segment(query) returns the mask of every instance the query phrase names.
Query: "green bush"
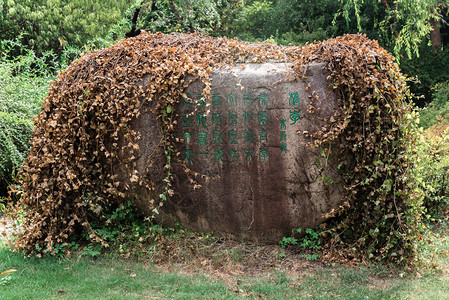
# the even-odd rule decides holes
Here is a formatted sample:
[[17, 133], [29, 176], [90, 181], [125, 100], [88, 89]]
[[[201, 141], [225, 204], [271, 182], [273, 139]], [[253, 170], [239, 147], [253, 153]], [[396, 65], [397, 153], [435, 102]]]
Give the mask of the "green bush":
[[24, 160], [29, 147], [28, 143], [33, 127], [30, 119], [23, 119], [18, 117], [14, 114], [10, 114], [0, 111], [0, 173], [3, 182], [9, 185], [13, 179], [17, 170]]
[[425, 129], [426, 129], [437, 124], [443, 120], [449, 120], [449, 81], [445, 81], [447, 82], [439, 83], [433, 86], [432, 91], [432, 101], [426, 107], [421, 110], [420, 125]]
[[414, 173], [418, 191], [424, 195], [423, 202], [429, 213], [434, 217], [440, 217], [449, 206], [449, 122], [443, 119], [441, 122], [422, 132], [418, 141], [414, 160]]
[[243, 6], [235, 21], [234, 28], [238, 32], [240, 37], [244, 39], [249, 40], [256, 38], [266, 38], [270, 36], [269, 29], [266, 25], [267, 21], [271, 16], [272, 10], [272, 2], [263, 0], [265, 1], [255, 1], [249, 5]]
[[25, 55], [21, 55], [11, 61], [4, 58], [0, 58], [0, 195], [5, 195], [6, 189], [13, 181], [17, 171], [24, 160], [27, 154], [29, 147], [29, 142], [33, 129], [33, 125], [32, 118], [41, 110], [41, 103], [47, 92], [51, 80], [54, 76], [48, 66], [48, 60], [53, 60], [54, 58], [51, 52], [44, 54], [41, 58], [37, 58], [33, 51], [28, 51]]
[[[327, 0], [313, 1], [289, 1], [285, 0], [273, 1], [262, 0], [260, 1], [247, 1], [241, 5], [235, 14], [234, 18], [227, 20], [228, 24], [223, 25], [230, 27], [224, 34], [230, 37], [237, 36], [244, 40], [254, 41], [255, 39], [264, 40], [271, 38], [282, 44], [304, 44], [316, 40], [324, 40], [333, 36], [337, 33], [339, 26], [334, 24], [334, 16], [340, 5], [335, 1]], [[224, 19], [222, 23], [227, 23]]]
[[[131, 4], [131, 0], [22, 0], [20, 1], [12, 0], [0, 1], [0, 40], [11, 39], [19, 36], [22, 43], [40, 55], [51, 49], [60, 54], [68, 45], [80, 47], [84, 46], [89, 40], [106, 35], [112, 25], [122, 18], [124, 12]], [[16, 56], [19, 53], [14, 50]]]

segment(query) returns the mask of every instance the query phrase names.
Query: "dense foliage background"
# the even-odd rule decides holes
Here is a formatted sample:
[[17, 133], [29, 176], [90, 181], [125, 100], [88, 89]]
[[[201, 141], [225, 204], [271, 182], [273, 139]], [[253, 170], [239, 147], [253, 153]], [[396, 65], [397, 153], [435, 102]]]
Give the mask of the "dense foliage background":
[[8, 189], [13, 186], [17, 173], [29, 150], [29, 142], [33, 129], [33, 117], [38, 113], [51, 81], [75, 59], [83, 53], [111, 45], [118, 40], [137, 35], [143, 30], [154, 32], [204, 32], [214, 36], [236, 37], [246, 41], [266, 40], [286, 45], [301, 45], [327, 39], [348, 33], [365, 33], [368, 38], [377, 40], [382, 47], [393, 53], [403, 73], [407, 74], [409, 88], [415, 95], [412, 99], [417, 105], [416, 113], [422, 116], [414, 124], [418, 137], [416, 145], [410, 150], [415, 156], [411, 170], [413, 192], [419, 195], [424, 209], [423, 218], [441, 216], [449, 203], [448, 179], [449, 175], [448, 147], [449, 121], [449, 16], [449, 0], [371, 0], [264, 0], [260, 1], [248, 0], [122, 0], [118, 1], [102, 0], [0, 0], [0, 209], [5, 202]]
[[[59, 54], [65, 48], [69, 46], [82, 47], [97, 37], [106, 36], [112, 26], [118, 22], [123, 16], [123, 12], [131, 5], [132, 0], [105, 0], [101, 1], [79, 0], [1, 0], [0, 5], [0, 41], [13, 40], [17, 38], [26, 48], [34, 51], [39, 56], [46, 51], [51, 50]], [[17, 48], [12, 54], [19, 54], [21, 49]]]

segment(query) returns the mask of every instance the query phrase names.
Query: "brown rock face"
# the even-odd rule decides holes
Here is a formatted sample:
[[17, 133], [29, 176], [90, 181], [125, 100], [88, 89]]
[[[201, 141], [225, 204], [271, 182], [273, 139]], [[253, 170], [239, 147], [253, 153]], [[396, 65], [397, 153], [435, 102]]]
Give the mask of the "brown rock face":
[[[202, 188], [194, 188], [182, 167], [178, 166], [173, 169], [175, 180], [174, 185], [175, 195], [165, 203], [158, 220], [169, 225], [176, 220], [188, 228], [198, 231], [228, 233], [238, 237], [277, 242], [282, 237], [290, 234], [293, 228], [312, 228], [324, 221], [322, 215], [341, 204], [342, 186], [336, 165], [322, 157], [319, 149], [313, 149], [305, 144], [312, 141], [304, 135], [303, 131], [314, 132], [322, 126], [321, 118], [332, 116], [337, 106], [336, 96], [328, 91], [324, 64], [309, 65], [305, 75], [312, 90], [319, 96], [319, 110], [311, 114], [307, 111], [310, 101], [309, 94], [306, 90], [307, 83], [302, 80], [288, 81], [292, 76], [288, 65], [280, 63], [248, 64], [242, 67], [215, 71], [212, 80], [210, 99], [204, 100], [201, 94], [204, 86], [199, 80], [190, 85], [186, 92], [188, 98], [182, 100], [178, 108], [179, 115], [176, 135], [180, 140], [179, 147], [181, 158], [190, 170], [206, 176], [196, 178]], [[141, 155], [138, 159], [138, 166], [144, 166], [150, 155], [154, 158], [162, 155], [158, 145], [161, 135], [156, 128], [154, 116], [149, 112], [143, 114], [133, 125], [143, 133], [140, 142]], [[147, 192], [137, 191], [135, 195], [137, 207], [149, 215], [148, 202], [151, 197]], [[332, 178], [332, 183], [323, 179], [321, 169], [326, 164], [326, 178]], [[159, 183], [163, 177], [156, 174], [153, 179]], [[163, 170], [163, 162], [151, 170], [158, 169]]]

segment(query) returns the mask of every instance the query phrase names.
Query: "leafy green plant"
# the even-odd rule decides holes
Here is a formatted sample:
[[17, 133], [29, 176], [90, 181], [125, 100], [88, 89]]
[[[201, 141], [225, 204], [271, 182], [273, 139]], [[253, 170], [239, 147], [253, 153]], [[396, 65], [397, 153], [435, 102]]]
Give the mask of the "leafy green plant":
[[305, 255], [306, 260], [314, 261], [318, 259], [319, 258], [319, 254], [317, 253], [315, 253], [311, 254], [309, 253]]
[[438, 124], [443, 122], [444, 120], [449, 121], [449, 81], [438, 83], [432, 87], [432, 100], [427, 106], [420, 110], [420, 125], [425, 129], [435, 125], [438, 126]]
[[[322, 248], [319, 233], [318, 231], [313, 229], [307, 228], [305, 231], [305, 235], [301, 238], [295, 238], [294, 235], [300, 234], [302, 231], [301, 227], [296, 229], [292, 230], [292, 236], [288, 237], [283, 237], [280, 242], [280, 246], [284, 249], [290, 246], [298, 245], [305, 250], [310, 250], [314, 251], [323, 249]], [[308, 253], [303, 256], [308, 260], [315, 260], [319, 257], [319, 253]]]
[[362, 11], [365, 6], [373, 6], [372, 12], [382, 12], [375, 17], [376, 22], [375, 26], [382, 32], [384, 44], [391, 44], [391, 49], [399, 60], [400, 54], [405, 53], [410, 58], [414, 54], [419, 56], [419, 45], [423, 42], [425, 37], [432, 31], [431, 19], [439, 20], [441, 17], [441, 10], [447, 7], [448, 3], [444, 0], [424, 0], [417, 3], [406, 0], [385, 1], [379, 0], [375, 1], [353, 0], [342, 0], [342, 10], [336, 14], [342, 14], [348, 24], [351, 16], [355, 17], [358, 32], [364, 32], [365, 28], [361, 25], [362, 21]]
[[274, 252], [276, 256], [277, 255], [278, 257], [278, 262], [282, 262], [285, 259], [286, 255], [285, 251], [283, 250], [279, 251], [276, 251]]
[[419, 190], [423, 195], [423, 201], [424, 205], [433, 218], [439, 217], [443, 217], [449, 205], [449, 120], [439, 120], [441, 121], [424, 131], [421, 129], [420, 137], [415, 150], [414, 161], [414, 168], [415, 188]]
[[97, 257], [101, 254], [102, 248], [103, 248], [101, 244], [95, 244], [97, 245], [91, 244], [90, 244], [81, 250], [81, 256], [89, 257], [93, 258]]
[[121, 19], [112, 26], [105, 40], [97, 37], [92, 43], [99, 45], [107, 45], [107, 43], [125, 38], [125, 34], [129, 33], [132, 29], [139, 33], [141, 29], [153, 32], [162, 32], [166, 33], [175, 32], [206, 32], [211, 33], [216, 31], [221, 25], [221, 17], [220, 12], [229, 5], [228, 1], [196, 0], [174, 0], [170, 1], [162, 0], [149, 1], [141, 0], [134, 0], [132, 4], [127, 7]]
[[[34, 51], [27, 48], [17, 38], [13, 40], [2, 40], [0, 46], [1, 51], [0, 58], [0, 195], [6, 195], [7, 187], [13, 183], [17, 173], [27, 154], [30, 146], [29, 141], [34, 130], [33, 119], [40, 111], [44, 99], [47, 93], [51, 81], [55, 76], [56, 72], [64, 68], [82, 53], [79, 49], [72, 47], [67, 47], [59, 57], [52, 51], [46, 51], [38, 57]], [[15, 51], [21, 55], [14, 55]]]
[[125, 202], [111, 212], [103, 210], [99, 211], [98, 207], [92, 207], [91, 213], [98, 215], [95, 217], [98, 221], [92, 223], [94, 233], [101, 239], [101, 243], [96, 243], [88, 236], [85, 238], [92, 243], [83, 249], [84, 254], [94, 255], [106, 247], [114, 247], [119, 248], [119, 253], [125, 253], [135, 248], [136, 244], [142, 242], [150, 226], [150, 224], [143, 221], [137, 217], [130, 202]]
[[50, 80], [53, 78], [52, 72], [48, 69], [46, 61], [47, 57], [37, 58], [33, 51], [27, 51], [25, 55], [19, 56], [13, 59], [0, 58], [0, 194], [6, 195], [6, 188], [13, 183], [16, 174], [21, 165], [24, 161], [30, 147], [29, 142], [33, 129], [32, 117], [40, 111], [41, 103], [44, 98], [48, 88]]
[[0, 197], [0, 215], [2, 215], [6, 210], [6, 198], [2, 197]]
[[[15, 1], [0, 1], [0, 40], [6, 40], [21, 36], [21, 41], [29, 49], [33, 49], [39, 56], [49, 50], [52, 50], [59, 54], [67, 47], [72, 46], [82, 47], [88, 41], [97, 37], [106, 35], [111, 25], [116, 23], [121, 18], [123, 13], [130, 5], [130, 0], [100, 0], [102, 1], [80, 0], [73, 1], [65, 0], [37, 0]], [[15, 55], [21, 52], [14, 51]]]
[[305, 232], [306, 234], [304, 238], [300, 239], [299, 245], [306, 249], [317, 250], [323, 249], [322, 248], [319, 235], [320, 234], [316, 230], [308, 228]]
[[251, 38], [267, 37], [266, 27], [265, 25], [270, 18], [270, 14], [272, 10], [272, 5], [271, 1], [262, 0], [264, 1], [252, 1], [250, 4], [243, 6], [235, 22], [235, 28], [239, 30], [241, 35], [247, 35], [242, 37], [245, 39]]
[[301, 228], [297, 228], [292, 230], [292, 236], [288, 237], [283, 237], [279, 243], [280, 243], [281, 248], [285, 249], [286, 248], [291, 245], [298, 245], [299, 240], [293, 236], [293, 235], [298, 234], [302, 232], [302, 230]]
[[[80, 242], [81, 246], [78, 245], [82, 256], [97, 257], [102, 253], [107, 251], [127, 257], [131, 255], [138, 255], [148, 252], [150, 247], [154, 251], [165, 251], [163, 244], [167, 242], [171, 238], [176, 239], [179, 233], [181, 240], [186, 231], [179, 224], [175, 224], [175, 226], [166, 228], [156, 224], [152, 224], [153, 218], [143, 218], [139, 216], [131, 202], [128, 201], [121, 204], [117, 208], [106, 209], [95, 206], [91, 206], [89, 213], [91, 218], [96, 221], [91, 222], [92, 230], [95, 235], [94, 238], [86, 232], [84, 237]], [[158, 243], [162, 245], [155, 245]]]

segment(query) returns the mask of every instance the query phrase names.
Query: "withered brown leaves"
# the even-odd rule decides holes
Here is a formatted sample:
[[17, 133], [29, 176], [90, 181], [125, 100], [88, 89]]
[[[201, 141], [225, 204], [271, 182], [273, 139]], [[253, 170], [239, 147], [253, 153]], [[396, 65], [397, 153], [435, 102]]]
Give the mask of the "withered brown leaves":
[[[385, 227], [394, 231], [404, 225], [401, 219], [406, 209], [406, 195], [404, 178], [406, 158], [403, 154], [404, 131], [400, 128], [409, 106], [403, 102], [406, 90], [404, 80], [391, 56], [374, 42], [361, 35], [351, 35], [303, 47], [284, 47], [271, 43], [248, 43], [226, 38], [214, 38], [197, 34], [159, 34], [144, 33], [134, 38], [124, 40], [109, 48], [85, 55], [74, 63], [53, 82], [41, 112], [35, 122], [36, 128], [32, 142], [32, 147], [21, 174], [22, 195], [20, 204], [25, 207], [26, 214], [23, 225], [23, 232], [16, 242], [16, 248], [28, 254], [52, 253], [55, 245], [64, 245], [82, 232], [87, 232], [94, 241], [102, 242], [91, 229], [88, 211], [93, 206], [118, 205], [125, 197], [126, 187], [114, 174], [114, 167], [125, 160], [126, 172], [133, 181], [152, 185], [135, 173], [135, 154], [138, 148], [135, 142], [140, 133], [130, 129], [129, 123], [139, 116], [142, 105], [153, 102], [164, 136], [164, 145], [171, 148], [175, 145], [172, 135], [176, 113], [173, 109], [189, 83], [186, 78], [190, 75], [203, 81], [206, 87], [202, 94], [210, 96], [210, 77], [215, 68], [224, 68], [243, 63], [273, 61], [290, 62], [298, 77], [302, 78], [302, 65], [319, 61], [327, 63], [330, 87], [338, 93], [341, 108], [329, 122], [329, 126], [315, 135], [317, 146], [336, 139], [343, 141], [340, 151], [347, 151], [358, 163], [354, 166], [345, 166], [349, 199], [351, 204], [346, 224], [352, 227], [362, 221], [363, 232], [390, 213], [394, 215]], [[375, 246], [379, 253], [400, 248], [407, 252], [405, 242], [389, 246], [391, 239], [383, 238]], [[150, 79], [148, 84], [142, 85], [144, 76]], [[389, 209], [374, 210], [376, 205]]]
[[[379, 46], [377, 42], [358, 35], [354, 36], [347, 36], [311, 45], [303, 49], [303, 54], [297, 62], [295, 70], [300, 70], [302, 65], [316, 61], [326, 62], [329, 73], [328, 78], [339, 99], [340, 110], [328, 120], [328, 127], [315, 135], [315, 146], [321, 146], [330, 151], [330, 142], [337, 141], [339, 145], [338, 149], [332, 149], [341, 160], [341, 169], [345, 177], [349, 208], [343, 209], [329, 239], [333, 247], [340, 242], [350, 256], [354, 256], [353, 246], [359, 250], [357, 254], [380, 260], [391, 260], [397, 262], [410, 261], [416, 253], [416, 242], [421, 230], [420, 215], [422, 211], [421, 199], [410, 190], [408, 172], [411, 149], [417, 138], [412, 129], [412, 120], [409, 90], [406, 85], [406, 78], [401, 73], [392, 56]], [[311, 110], [320, 109], [312, 106]]]

